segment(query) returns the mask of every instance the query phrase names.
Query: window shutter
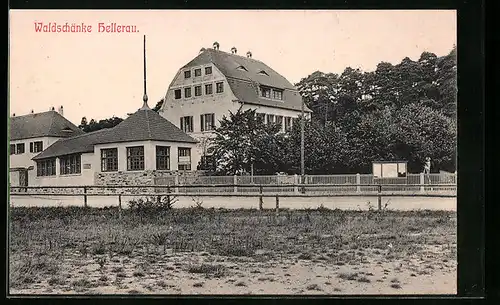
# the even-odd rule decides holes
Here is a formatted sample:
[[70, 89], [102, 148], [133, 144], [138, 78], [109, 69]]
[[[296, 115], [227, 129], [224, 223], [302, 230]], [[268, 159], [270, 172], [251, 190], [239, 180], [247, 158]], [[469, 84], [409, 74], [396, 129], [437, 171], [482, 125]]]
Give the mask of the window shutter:
[[202, 115], [204, 114], [200, 115], [200, 121], [201, 127], [201, 131], [205, 131], [204, 128], [204, 115]]
[[184, 130], [183, 125], [183, 119], [181, 116], [180, 121], [180, 126], [179, 126], [181, 130], [185, 131]]
[[30, 153], [33, 153], [34, 149], [34, 146], [33, 148], [34, 144], [32, 141], [30, 144]]

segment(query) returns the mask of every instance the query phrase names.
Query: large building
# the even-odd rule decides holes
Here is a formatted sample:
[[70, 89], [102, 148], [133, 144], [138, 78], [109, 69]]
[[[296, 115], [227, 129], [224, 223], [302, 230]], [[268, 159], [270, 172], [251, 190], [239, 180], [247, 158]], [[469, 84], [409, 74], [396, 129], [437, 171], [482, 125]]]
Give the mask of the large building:
[[[237, 49], [233, 47], [230, 53], [219, 50], [219, 45], [216, 41], [212, 48], [202, 48], [197, 56], [179, 70], [171, 83], [165, 96], [163, 105], [159, 112], [164, 117], [184, 131], [199, 140], [196, 153], [201, 157], [210, 154], [210, 140], [214, 135], [213, 130], [223, 116], [228, 115], [230, 111], [234, 113], [240, 109], [244, 111], [248, 109], [255, 109], [258, 115], [262, 116], [266, 123], [273, 122], [281, 124], [283, 131], [289, 130], [301, 113], [302, 101], [300, 93], [288, 80], [264, 63], [253, 58], [251, 52], [247, 52], [246, 56], [237, 55]], [[310, 114], [310, 110], [304, 105], [306, 118]]]

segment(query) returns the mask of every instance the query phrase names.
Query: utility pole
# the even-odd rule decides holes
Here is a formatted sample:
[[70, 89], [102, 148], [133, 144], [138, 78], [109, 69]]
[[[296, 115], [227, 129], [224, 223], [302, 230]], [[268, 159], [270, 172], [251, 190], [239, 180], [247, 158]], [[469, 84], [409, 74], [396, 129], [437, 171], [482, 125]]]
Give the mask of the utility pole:
[[[304, 101], [302, 98], [301, 111], [301, 184], [305, 184], [305, 170], [304, 151], [305, 150], [304, 143], [304, 132], [305, 126], [304, 107]], [[303, 187], [302, 188], [302, 194], [305, 191]]]

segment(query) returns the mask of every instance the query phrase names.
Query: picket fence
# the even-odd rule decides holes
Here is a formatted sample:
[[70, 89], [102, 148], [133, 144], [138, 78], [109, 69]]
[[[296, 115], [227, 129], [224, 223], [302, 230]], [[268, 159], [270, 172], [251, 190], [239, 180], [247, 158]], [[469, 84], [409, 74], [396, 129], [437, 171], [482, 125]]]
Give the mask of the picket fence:
[[[369, 193], [378, 191], [378, 184], [384, 185], [384, 191], [395, 192], [456, 192], [456, 174], [452, 173], [422, 174], [409, 174], [405, 177], [391, 178], [377, 178], [370, 174], [328, 175], [305, 175], [303, 182], [300, 175], [249, 176], [175, 176], [155, 178], [154, 184], [158, 186], [172, 186], [176, 192], [205, 193], [207, 192], [224, 193], [298, 193], [299, 185], [304, 185], [305, 190], [309, 193], [327, 192], [336, 193]], [[183, 187], [191, 185], [200, 185], [200, 187]], [[265, 188], [259, 187], [265, 184]]]

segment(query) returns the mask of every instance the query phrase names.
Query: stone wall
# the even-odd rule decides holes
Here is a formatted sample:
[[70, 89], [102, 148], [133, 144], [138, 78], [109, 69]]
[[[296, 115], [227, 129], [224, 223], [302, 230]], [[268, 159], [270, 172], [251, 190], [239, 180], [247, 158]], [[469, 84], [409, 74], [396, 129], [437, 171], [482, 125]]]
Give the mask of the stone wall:
[[129, 172], [103, 172], [95, 173], [94, 185], [128, 185], [132, 186], [139, 185], [152, 185], [156, 184], [154, 179], [161, 178], [165, 178], [168, 180], [171, 180], [167, 178], [171, 177], [173, 182], [176, 176], [183, 176], [196, 177], [200, 175], [200, 173], [196, 171], [188, 171], [184, 172], [174, 171], [165, 171], [145, 170], [147, 171]]

